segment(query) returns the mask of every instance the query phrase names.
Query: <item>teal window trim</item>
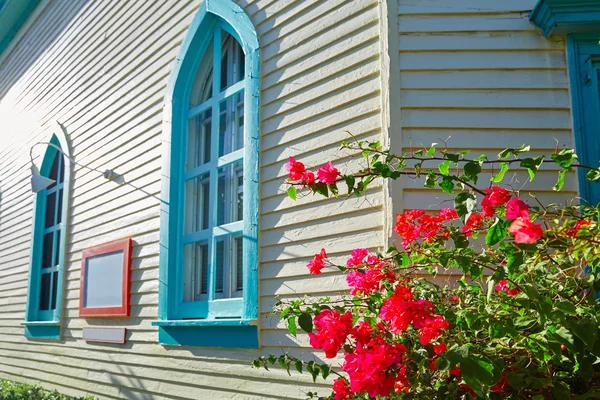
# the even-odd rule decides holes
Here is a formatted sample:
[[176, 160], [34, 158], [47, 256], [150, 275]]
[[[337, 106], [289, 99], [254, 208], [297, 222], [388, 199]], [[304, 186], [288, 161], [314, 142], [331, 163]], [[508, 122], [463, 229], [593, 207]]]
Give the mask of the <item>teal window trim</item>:
[[40, 0], [0, 0], [0, 56], [5, 49], [6, 49], [21, 27], [38, 4], [39, 4]]
[[[53, 188], [45, 189], [35, 195], [33, 206], [33, 224], [31, 244], [28, 290], [25, 321], [21, 323], [25, 328], [25, 336], [32, 339], [38, 339], [61, 340], [61, 317], [63, 297], [64, 272], [69, 200], [72, 179], [71, 172], [71, 152], [64, 129], [61, 125], [57, 124], [44, 154], [39, 172], [44, 176], [49, 176], [55, 156], [59, 153], [56, 147], [60, 148], [62, 152], [62, 168], [64, 172], [63, 182], [55, 184]], [[40, 311], [40, 298], [44, 234], [53, 231], [55, 236], [52, 247], [52, 260], [58, 261], [51, 269], [57, 273], [56, 286], [56, 297], [54, 310]], [[46, 207], [48, 192], [56, 193], [55, 214], [60, 216], [60, 222], [46, 229]], [[59, 202], [59, 190], [62, 190], [62, 197]], [[53, 279], [51, 285], [55, 285]]]
[[[598, 131], [600, 124], [600, 106], [599, 79], [598, 70], [600, 70], [600, 0], [539, 0], [530, 15], [530, 20], [541, 29], [545, 37], [565, 37], [567, 45], [568, 68], [569, 72], [575, 145], [579, 157], [582, 163], [590, 166], [597, 167], [600, 153], [600, 135]], [[596, 205], [600, 200], [600, 185], [588, 182], [585, 178], [585, 171], [579, 169], [578, 178], [581, 197], [590, 204]]]
[[[249, 18], [241, 8], [231, 0], [205, 0], [201, 5], [187, 33], [173, 67], [165, 98], [163, 129], [163, 155], [161, 199], [160, 272], [158, 321], [152, 323], [159, 328], [159, 343], [167, 345], [242, 348], [259, 348], [257, 320], [258, 316], [258, 234], [259, 120], [259, 77], [260, 69], [258, 36]], [[194, 80], [204, 53], [213, 35], [209, 34], [218, 25], [237, 40], [245, 53], [244, 106], [243, 191], [244, 195], [243, 208], [244, 220], [243, 227], [232, 227], [243, 231], [243, 298], [221, 302], [225, 305], [238, 309], [239, 318], [217, 319], [210, 313], [206, 319], [182, 319], [185, 314], [181, 274], [183, 269], [183, 243], [184, 185], [185, 146], [188, 126], [189, 100]], [[219, 69], [214, 69], [213, 82], [218, 82]], [[234, 85], [236, 91], [241, 88]]]

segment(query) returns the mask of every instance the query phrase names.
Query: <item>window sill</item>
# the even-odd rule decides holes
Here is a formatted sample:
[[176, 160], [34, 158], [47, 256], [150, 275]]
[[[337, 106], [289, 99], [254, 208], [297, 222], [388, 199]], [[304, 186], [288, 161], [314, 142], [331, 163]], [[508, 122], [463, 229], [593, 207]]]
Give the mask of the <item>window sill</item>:
[[24, 321], [20, 324], [25, 327], [25, 337], [32, 339], [60, 340], [60, 321]]
[[193, 346], [227, 348], [240, 348], [255, 349], [259, 348], [258, 337], [258, 328], [256, 320], [234, 319], [229, 319], [205, 320], [164, 320], [151, 322], [153, 326], [158, 326], [159, 330], [159, 343], [163, 345], [174, 346]]

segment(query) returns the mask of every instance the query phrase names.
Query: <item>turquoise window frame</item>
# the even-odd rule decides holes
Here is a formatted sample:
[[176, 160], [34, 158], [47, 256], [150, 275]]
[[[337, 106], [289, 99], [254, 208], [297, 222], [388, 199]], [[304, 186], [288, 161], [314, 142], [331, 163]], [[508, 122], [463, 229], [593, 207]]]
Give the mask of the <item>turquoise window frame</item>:
[[[598, 132], [600, 125], [600, 91], [597, 72], [600, 68], [593, 65], [595, 58], [600, 62], [600, 0], [539, 0], [530, 15], [530, 20], [539, 27], [547, 38], [562, 37], [566, 38], [567, 48], [568, 68], [572, 105], [572, 111], [574, 134], [576, 151], [582, 163], [597, 168], [600, 157], [600, 136]], [[600, 185], [587, 181], [585, 177], [586, 170], [578, 170], [578, 178], [580, 194], [585, 202], [595, 205], [600, 202]]]
[[26, 20], [40, 2], [40, 0], [0, 0], [0, 56], [8, 46]]
[[72, 179], [71, 172], [71, 159], [69, 145], [63, 127], [59, 125], [49, 141], [39, 169], [42, 176], [49, 176], [53, 161], [58, 151], [57, 147], [61, 149], [63, 158], [64, 179], [62, 185], [63, 194], [61, 209], [56, 211], [61, 213], [60, 221], [56, 230], [60, 230], [60, 238], [57, 248], [53, 245], [53, 260], [54, 252], [58, 251], [58, 256], [56, 302], [56, 309], [47, 311], [40, 311], [39, 307], [41, 283], [41, 268], [43, 249], [43, 237], [45, 229], [47, 188], [35, 194], [33, 205], [33, 224], [31, 244], [28, 291], [25, 321], [21, 323], [25, 329], [25, 337], [32, 339], [61, 340], [61, 315], [62, 311], [65, 257], [68, 216], [69, 198]]
[[[159, 343], [167, 345], [239, 348], [258, 348], [258, 229], [259, 127], [259, 95], [260, 57], [258, 36], [249, 18], [241, 8], [231, 0], [205, 0], [201, 5], [186, 35], [174, 65], [166, 92], [163, 127], [163, 157], [161, 199], [160, 272], [158, 321], [152, 323], [159, 329]], [[244, 103], [244, 179], [243, 188], [244, 196], [243, 209], [244, 215], [243, 234], [243, 301], [231, 301], [232, 306], [241, 308], [235, 312], [240, 318], [219, 318], [207, 313], [207, 318], [183, 319], [189, 314], [183, 311], [183, 288], [181, 276], [183, 270], [184, 172], [188, 123], [189, 101], [193, 83], [204, 53], [213, 36], [213, 30], [219, 27], [234, 37], [242, 47], [245, 54]], [[213, 81], [220, 82], [217, 78], [213, 74]]]

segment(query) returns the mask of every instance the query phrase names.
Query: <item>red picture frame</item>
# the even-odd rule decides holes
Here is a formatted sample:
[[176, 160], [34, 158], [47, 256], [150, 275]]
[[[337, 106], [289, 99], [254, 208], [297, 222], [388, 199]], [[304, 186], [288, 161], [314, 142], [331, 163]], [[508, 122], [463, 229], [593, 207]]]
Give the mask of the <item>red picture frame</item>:
[[[128, 317], [130, 314], [130, 290], [131, 270], [132, 238], [127, 238], [84, 249], [82, 253], [82, 263], [80, 285], [80, 294], [79, 313], [80, 317]], [[88, 275], [89, 261], [99, 259], [103, 256], [117, 256], [122, 252], [122, 264], [121, 295], [121, 304], [117, 306], [86, 306], [87, 291], [88, 285], [86, 281], [89, 277]]]

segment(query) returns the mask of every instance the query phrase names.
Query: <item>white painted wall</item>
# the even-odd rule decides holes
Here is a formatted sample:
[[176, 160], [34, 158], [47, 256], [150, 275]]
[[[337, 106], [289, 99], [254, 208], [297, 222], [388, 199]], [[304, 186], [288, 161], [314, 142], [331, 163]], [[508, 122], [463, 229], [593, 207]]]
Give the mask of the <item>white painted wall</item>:
[[[291, 376], [276, 368], [270, 372], [251, 370], [249, 361], [258, 356], [288, 350], [312, 359], [306, 334], [293, 339], [269, 312], [277, 297], [290, 298], [305, 294], [334, 295], [345, 287], [344, 277], [331, 271], [315, 278], [308, 275], [305, 263], [324, 246], [334, 259], [357, 247], [381, 248], [383, 241], [383, 190], [375, 185], [368, 202], [356, 199], [327, 201], [311, 195], [292, 202], [285, 196], [284, 165], [291, 154], [313, 169], [330, 158], [341, 168], [357, 156], [337, 151], [347, 129], [358, 137], [375, 139], [381, 136], [380, 5], [374, 0], [239, 0], [260, 34], [262, 69], [261, 77], [260, 270], [261, 351], [196, 348], [166, 348], [157, 344], [157, 328], [150, 325], [157, 318], [159, 214], [161, 135], [163, 98], [173, 59], [201, 0], [154, 1], [44, 0], [7, 51], [0, 56], [0, 276], [0, 377], [46, 386], [73, 395], [88, 393], [103, 399], [252, 399], [304, 398], [306, 392], [317, 389], [328, 395], [327, 385], [313, 383], [309, 376]], [[134, 186], [117, 185], [84, 168], [75, 167], [68, 231], [63, 318], [63, 340], [57, 343], [26, 340], [20, 323], [25, 317], [33, 197], [29, 190], [29, 149], [35, 142], [47, 140], [47, 129], [56, 119], [66, 126], [76, 161], [99, 169], [112, 168]], [[88, 247], [127, 236], [134, 237], [131, 317], [125, 320], [87, 320], [78, 318], [81, 251]], [[101, 324], [128, 327], [127, 344], [89, 344], [82, 340], [82, 328]]]
[[[535, 154], [553, 152], [556, 146], [570, 148], [574, 146], [571, 117], [565, 42], [545, 39], [527, 17], [538, 0], [397, 0], [397, 41], [395, 50], [399, 84], [392, 88], [393, 108], [397, 117], [391, 138], [393, 148], [399, 152], [422, 147], [449, 138], [448, 145], [451, 149], [473, 149], [476, 158], [481, 152], [493, 157], [504, 148], [530, 144]], [[449, 198], [436, 191], [425, 189], [421, 182], [405, 179], [395, 190], [394, 209], [435, 209], [450, 204], [441, 202]], [[568, 176], [561, 196], [551, 192], [557, 176], [544, 167], [534, 182], [526, 183], [526, 173], [518, 174], [512, 182], [514, 188], [522, 188], [522, 196], [534, 190], [542, 200], [560, 200], [577, 195], [577, 183], [575, 175]], [[487, 186], [490, 180], [484, 179], [481, 186]]]

